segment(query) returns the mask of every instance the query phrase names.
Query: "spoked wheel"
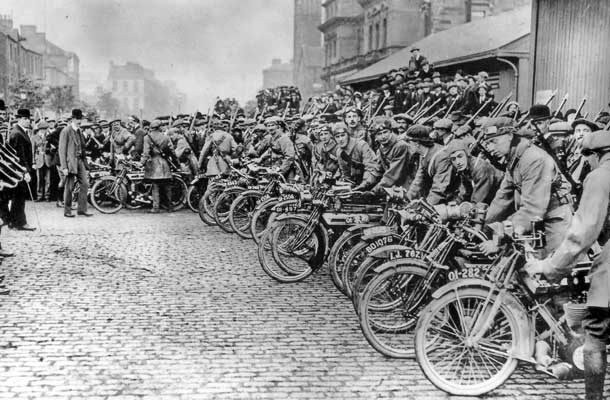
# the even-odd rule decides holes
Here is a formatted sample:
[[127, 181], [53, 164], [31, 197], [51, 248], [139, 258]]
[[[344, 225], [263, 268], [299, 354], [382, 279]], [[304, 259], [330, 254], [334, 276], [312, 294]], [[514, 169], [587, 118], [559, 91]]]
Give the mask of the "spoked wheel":
[[477, 335], [471, 335], [472, 327], [481, 323], [480, 319], [487, 319], [492, 304], [486, 301], [490, 294], [488, 290], [477, 288], [463, 288], [449, 292], [440, 298], [431, 302], [423, 311], [415, 332], [415, 347], [417, 360], [426, 377], [438, 388], [453, 395], [480, 395], [490, 392], [504, 383], [515, 370], [518, 360], [509, 354], [518, 346], [518, 320], [515, 311], [503, 302], [485, 330]]
[[217, 197], [213, 210], [214, 219], [217, 225], [226, 232], [233, 233], [233, 229], [229, 221], [229, 213], [231, 205], [240, 193], [243, 192], [243, 189], [239, 190], [230, 189], [232, 190], [226, 190]]
[[421, 265], [413, 265], [392, 267], [381, 273], [370, 282], [365, 288], [360, 301], [358, 310], [360, 326], [365, 337], [372, 347], [386, 356], [397, 358], [412, 358], [414, 354], [412, 332], [415, 326], [420, 309], [424, 306], [429, 294], [424, 285], [427, 269]]
[[262, 196], [262, 192], [258, 191], [247, 191], [240, 194], [233, 202], [229, 210], [229, 222], [234, 232], [244, 239], [248, 239], [252, 238], [250, 227], [251, 218], [254, 212], [258, 199]]
[[344, 284], [344, 289], [347, 296], [351, 298], [353, 295], [353, 285], [355, 278], [355, 274], [357, 270], [367, 257], [366, 247], [370, 244], [367, 242], [361, 241], [350, 250], [345, 259], [342, 274], [342, 280]]
[[177, 211], [183, 208], [185, 204], [187, 196], [187, 185], [181, 177], [174, 175], [169, 183], [171, 188], [171, 198], [170, 211]]
[[198, 213], [201, 220], [206, 224], [211, 226], [216, 225], [213, 215], [213, 206], [219, 194], [222, 193], [222, 189], [212, 187], [208, 187], [208, 188], [200, 200], [198, 208]]
[[112, 176], [105, 176], [98, 180], [93, 186], [91, 192], [91, 201], [95, 209], [102, 213], [110, 214], [118, 212], [123, 206], [127, 197], [127, 189], [125, 185], [116, 183], [116, 177]]
[[261, 263], [266, 273], [274, 279], [280, 282], [285, 283], [297, 282], [306, 278], [313, 273], [314, 270], [310, 264], [311, 260], [315, 257], [322, 243], [321, 239], [313, 232], [307, 232], [307, 221], [297, 218], [286, 218], [275, 222], [265, 231], [264, 235], [265, 241], [261, 240], [259, 244], [259, 251], [270, 245], [270, 249], [272, 253], [273, 263]]
[[328, 262], [331, 278], [336, 287], [343, 293], [347, 295], [342, 278], [342, 271], [344, 267], [345, 258], [351, 249], [359, 242], [362, 235], [362, 230], [356, 230], [354, 231], [346, 231], [340, 236], [330, 250]]
[[371, 280], [377, 276], [376, 268], [385, 263], [388, 259], [368, 256], [361, 264], [354, 275], [354, 281], [352, 287], [352, 301], [356, 312], [359, 312], [359, 304], [364, 290]]
[[199, 202], [201, 198], [205, 192], [207, 185], [201, 183], [197, 183], [189, 186], [187, 192], [186, 199], [187, 197], [187, 204], [190, 209], [194, 212], [199, 212], [198, 208]]
[[251, 218], [250, 225], [250, 232], [254, 241], [258, 243], [267, 227], [269, 224], [269, 219], [273, 213], [272, 208], [279, 202], [278, 198], [271, 198], [256, 206]]

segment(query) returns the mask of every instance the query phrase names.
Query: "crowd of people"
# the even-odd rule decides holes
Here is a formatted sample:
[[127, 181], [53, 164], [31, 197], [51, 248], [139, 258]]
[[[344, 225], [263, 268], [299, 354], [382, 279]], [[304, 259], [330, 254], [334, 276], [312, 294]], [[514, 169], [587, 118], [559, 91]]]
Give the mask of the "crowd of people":
[[[146, 179], [153, 184], [153, 213], [160, 213], [161, 197], [174, 168], [190, 176], [223, 174], [246, 157], [274, 167], [289, 180], [312, 181], [321, 174], [352, 183], [354, 190], [377, 192], [390, 187], [401, 187], [407, 199], [425, 198], [430, 205], [467, 201], [488, 204], [487, 224], [497, 223], [518, 233], [528, 232], [532, 220], [542, 219], [546, 233], [545, 259], [528, 267], [531, 273], [546, 275], [550, 280], [560, 275], [604, 230], [610, 190], [610, 113], [603, 111], [591, 118], [581, 110], [551, 110], [548, 104], [535, 104], [525, 112], [507, 98], [496, 102], [485, 71], [470, 76], [458, 71], [451, 81], [445, 83], [416, 48], [408, 68], [388, 72], [380, 89], [361, 93], [345, 87], [310, 100], [301, 108], [299, 91], [288, 86], [259, 92], [257, 111], [248, 116], [235, 104], [216, 106], [214, 113], [157, 117], [148, 122], [132, 115], [126, 119], [87, 121], [80, 110], [73, 110], [70, 118], [59, 120], [33, 119], [25, 108], [3, 121], [3, 137], [25, 170], [23, 181], [13, 188], [2, 191], [2, 223], [14, 229], [31, 230], [24, 211], [25, 200], [31, 196], [36, 201], [56, 201], [68, 219], [74, 216], [71, 204], [75, 185], [79, 186], [77, 216], [91, 216], [87, 209], [88, 170], [90, 162], [113, 165], [118, 158], [125, 157], [142, 164]], [[591, 296], [606, 311], [590, 312], [586, 350], [596, 359], [597, 379], [587, 386], [599, 389], [599, 375], [605, 368], [605, 345], [600, 347], [599, 324], [610, 322], [608, 282]], [[480, 246], [485, 253], [497, 251], [498, 244], [490, 240]]]

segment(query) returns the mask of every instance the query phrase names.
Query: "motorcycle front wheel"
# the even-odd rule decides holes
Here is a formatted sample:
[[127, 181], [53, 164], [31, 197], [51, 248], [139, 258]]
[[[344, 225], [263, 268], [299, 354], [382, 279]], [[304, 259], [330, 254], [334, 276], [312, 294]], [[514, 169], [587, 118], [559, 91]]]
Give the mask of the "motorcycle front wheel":
[[117, 178], [114, 176], [105, 176], [95, 182], [91, 190], [91, 202], [95, 209], [102, 213], [109, 214], [115, 213], [122, 209], [127, 197], [127, 189], [125, 184], [116, 182]]

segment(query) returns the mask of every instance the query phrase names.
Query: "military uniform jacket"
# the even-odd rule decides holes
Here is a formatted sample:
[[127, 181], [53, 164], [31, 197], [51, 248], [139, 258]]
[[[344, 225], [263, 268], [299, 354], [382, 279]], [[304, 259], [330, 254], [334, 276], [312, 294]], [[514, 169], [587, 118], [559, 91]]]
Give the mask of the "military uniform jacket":
[[414, 179], [409, 188], [407, 195], [408, 199], [414, 199], [425, 196], [428, 203], [434, 205], [447, 202], [451, 200], [450, 195], [456, 192], [458, 182], [455, 175], [449, 156], [441, 145], [435, 143], [424, 155], [420, 157], [420, 163]]
[[337, 146], [337, 156], [341, 178], [350, 180], [358, 184], [365, 182], [370, 184], [375, 183], [378, 179], [380, 174], [379, 165], [374, 152], [366, 142], [362, 140], [358, 140], [350, 138], [345, 150]]
[[114, 143], [114, 152], [118, 154], [127, 154], [133, 146], [135, 142], [135, 136], [125, 129], [121, 127], [118, 132], [112, 134], [113, 139]]
[[284, 176], [287, 176], [294, 165], [296, 154], [294, 144], [287, 134], [277, 134], [272, 138], [271, 151], [271, 155], [275, 165]]
[[377, 186], [384, 187], [400, 186], [407, 188], [414, 178], [415, 171], [409, 171], [410, 159], [411, 156], [409, 150], [408, 145], [405, 141], [399, 140], [394, 133], [389, 142], [385, 145], [381, 145], [377, 151], [377, 156], [383, 175]]
[[134, 144], [132, 149], [132, 153], [138, 157], [142, 155], [143, 151], [143, 147], [144, 137], [146, 136], [146, 132], [142, 127], [138, 126], [134, 131], [133, 133], [134, 137]]
[[228, 164], [225, 158], [230, 157], [233, 152], [237, 149], [237, 144], [232, 136], [228, 133], [223, 131], [217, 130], [208, 136], [199, 157], [199, 166], [200, 170], [203, 169], [203, 164], [208, 156], [211, 155], [211, 157], [207, 164], [206, 171], [208, 175], [216, 175], [221, 173], [225, 173], [228, 169]]
[[326, 144], [319, 142], [314, 147], [313, 153], [314, 157], [314, 166], [321, 167], [324, 171], [329, 172], [333, 174], [338, 170], [339, 166], [337, 156], [337, 143], [333, 140], [331, 140]]
[[488, 210], [486, 219], [488, 223], [502, 221], [506, 219], [511, 220], [515, 231], [527, 232], [533, 220], [539, 218], [543, 220], [551, 220], [556, 217], [553, 211], [563, 204], [568, 204], [569, 193], [553, 160], [547, 153], [527, 140], [521, 139], [517, 145], [512, 148], [507, 158], [507, 168], [500, 186]]
[[456, 199], [458, 203], [465, 201], [470, 201], [474, 203], [484, 203], [489, 205], [493, 199], [503, 179], [503, 173], [492, 166], [489, 161], [481, 159], [471, 159], [469, 163], [469, 168], [465, 171], [457, 173], [458, 178], [460, 182], [460, 188], [459, 193]]
[[175, 157], [174, 152], [174, 148], [170, 138], [159, 131], [152, 131], [144, 137], [143, 144], [143, 151], [141, 160], [144, 167], [144, 179], [151, 180], [162, 180], [171, 179], [172, 175], [169, 161], [165, 159], [164, 155], [169, 155]]
[[610, 307], [610, 240], [609, 206], [610, 202], [610, 154], [605, 154], [600, 161], [600, 165], [588, 175], [583, 184], [583, 191], [579, 207], [573, 217], [564, 240], [551, 258], [551, 266], [542, 272], [548, 279], [555, 280], [568, 274], [576, 262], [579, 256], [583, 254], [599, 239], [599, 243], [603, 246], [602, 252], [597, 256], [589, 273], [590, 283], [587, 305], [591, 307]]
[[348, 132], [350, 137], [354, 139], [361, 140], [362, 140], [366, 142], [370, 145], [369, 138], [367, 130], [365, 127], [359, 124], [359, 125], [354, 128], [353, 129], [348, 127]]
[[26, 168], [28, 172], [31, 172], [33, 163], [32, 143], [26, 131], [17, 124], [15, 124], [11, 130], [9, 135], [8, 142], [10, 146], [14, 149], [21, 165]]

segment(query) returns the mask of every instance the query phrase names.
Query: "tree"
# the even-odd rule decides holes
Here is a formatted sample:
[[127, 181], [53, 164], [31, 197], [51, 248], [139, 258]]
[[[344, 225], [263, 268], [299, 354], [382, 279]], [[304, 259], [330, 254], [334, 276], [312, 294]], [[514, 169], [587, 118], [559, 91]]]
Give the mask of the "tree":
[[52, 110], [58, 115], [74, 107], [75, 103], [75, 97], [71, 86], [57, 86], [55, 87], [51, 87], [46, 91], [45, 96], [47, 106]]
[[41, 85], [36, 83], [30, 79], [25, 77], [20, 79], [9, 87], [9, 106], [15, 109], [24, 108], [32, 110], [41, 107], [44, 103], [43, 91]]
[[120, 102], [112, 96], [112, 92], [102, 92], [98, 98], [97, 107], [101, 112], [105, 114], [107, 118], [112, 118], [116, 117], [120, 109]]

